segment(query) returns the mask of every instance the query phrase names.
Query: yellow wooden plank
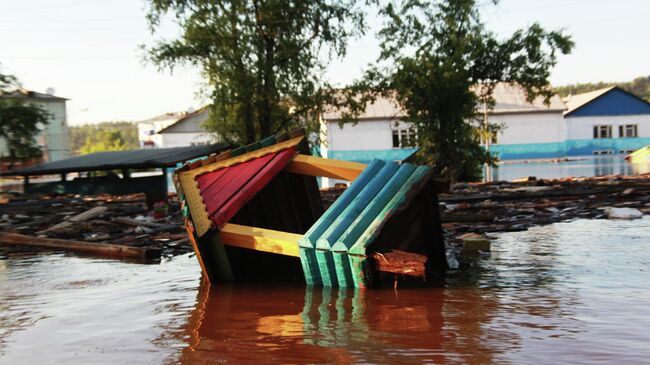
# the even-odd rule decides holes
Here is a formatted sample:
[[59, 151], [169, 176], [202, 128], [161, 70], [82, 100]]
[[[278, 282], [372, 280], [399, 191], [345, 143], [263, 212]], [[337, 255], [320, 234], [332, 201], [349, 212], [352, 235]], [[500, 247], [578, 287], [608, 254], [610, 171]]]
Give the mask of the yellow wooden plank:
[[311, 176], [319, 176], [344, 180], [352, 181], [368, 166], [365, 164], [354, 162], [329, 159], [300, 154], [294, 158], [292, 162], [285, 170], [288, 172]]
[[179, 177], [183, 190], [187, 204], [189, 208], [192, 220], [198, 237], [202, 237], [207, 232], [211, 226], [211, 222], [208, 215], [203, 199], [201, 195], [196, 181], [193, 176], [182, 173]]
[[218, 232], [220, 240], [222, 244], [289, 256], [299, 257], [298, 244], [298, 240], [302, 238], [302, 235], [285, 232], [240, 225], [228, 223]]
[[205, 279], [209, 282], [209, 278], [203, 259], [199, 250], [198, 244], [195, 239], [194, 235], [194, 231], [192, 227], [192, 223], [187, 219], [185, 219], [185, 228], [189, 239], [195, 253], [195, 255], [199, 263], [202, 270], [202, 273]]

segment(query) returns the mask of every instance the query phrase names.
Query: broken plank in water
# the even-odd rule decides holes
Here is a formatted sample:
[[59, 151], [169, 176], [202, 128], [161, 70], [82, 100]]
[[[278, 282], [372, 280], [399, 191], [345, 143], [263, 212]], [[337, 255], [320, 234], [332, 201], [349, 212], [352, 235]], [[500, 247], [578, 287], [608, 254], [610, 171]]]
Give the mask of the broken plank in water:
[[47, 238], [30, 236], [14, 233], [0, 232], [0, 244], [42, 247], [65, 250], [70, 251], [101, 256], [142, 259], [159, 258], [161, 254], [161, 250], [157, 248], [144, 248], [106, 243], [99, 243]]
[[109, 209], [105, 206], [100, 206], [96, 206], [88, 210], [76, 215], [69, 218], [64, 221], [52, 226], [45, 230], [37, 233], [55, 232], [67, 230], [73, 228], [76, 224], [90, 219], [105, 213]]
[[427, 257], [423, 255], [397, 250], [393, 250], [383, 253], [375, 252], [372, 256], [374, 260], [377, 271], [391, 273], [400, 274], [417, 277], [425, 278]]

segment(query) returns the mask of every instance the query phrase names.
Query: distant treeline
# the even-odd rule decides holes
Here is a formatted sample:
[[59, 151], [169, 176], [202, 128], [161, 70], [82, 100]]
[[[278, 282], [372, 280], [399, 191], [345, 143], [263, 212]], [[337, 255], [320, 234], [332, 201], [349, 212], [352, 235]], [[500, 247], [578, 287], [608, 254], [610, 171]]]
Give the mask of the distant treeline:
[[625, 90], [645, 99], [646, 100], [650, 101], [650, 76], [639, 77], [630, 82], [609, 82], [587, 83], [574, 84], [558, 87], [556, 87], [557, 93], [563, 97], [571, 94], [573, 95], [596, 90], [612, 86], [618, 86]]
[[81, 155], [89, 153], [105, 151], [110, 151], [131, 150], [139, 148], [138, 133], [137, 125], [131, 122], [104, 122], [96, 124], [91, 124], [69, 127], [70, 147], [73, 155]]

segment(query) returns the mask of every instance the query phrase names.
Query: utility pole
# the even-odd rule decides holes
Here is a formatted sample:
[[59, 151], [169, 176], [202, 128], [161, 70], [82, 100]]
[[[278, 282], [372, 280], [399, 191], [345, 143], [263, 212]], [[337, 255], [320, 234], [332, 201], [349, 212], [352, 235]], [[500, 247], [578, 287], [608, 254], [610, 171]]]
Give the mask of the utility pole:
[[[490, 151], [490, 143], [491, 135], [488, 134], [489, 130], [489, 126], [486, 100], [484, 98], [483, 107], [483, 122], [485, 130], [484, 138], [485, 148], [488, 155]], [[492, 178], [491, 173], [491, 168], [489, 163], [485, 163], [484, 170], [485, 171], [484, 176], [484, 182], [491, 182]]]

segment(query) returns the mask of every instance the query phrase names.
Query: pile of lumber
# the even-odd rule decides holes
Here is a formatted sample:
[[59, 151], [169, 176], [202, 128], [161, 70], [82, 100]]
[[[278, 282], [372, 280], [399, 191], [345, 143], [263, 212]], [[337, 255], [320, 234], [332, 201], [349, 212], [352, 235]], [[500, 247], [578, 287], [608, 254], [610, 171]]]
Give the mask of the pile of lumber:
[[[147, 210], [144, 193], [121, 196], [102, 195], [92, 196], [41, 196], [9, 195], [5, 194], [6, 199], [0, 202], [0, 243], [15, 245], [31, 245], [90, 253], [94, 252], [102, 256], [135, 257], [148, 258], [175, 255], [190, 252], [191, 248], [179, 210], [179, 205], [174, 196], [170, 197], [165, 217], [155, 219], [152, 212]], [[91, 247], [87, 251], [84, 247]]]

